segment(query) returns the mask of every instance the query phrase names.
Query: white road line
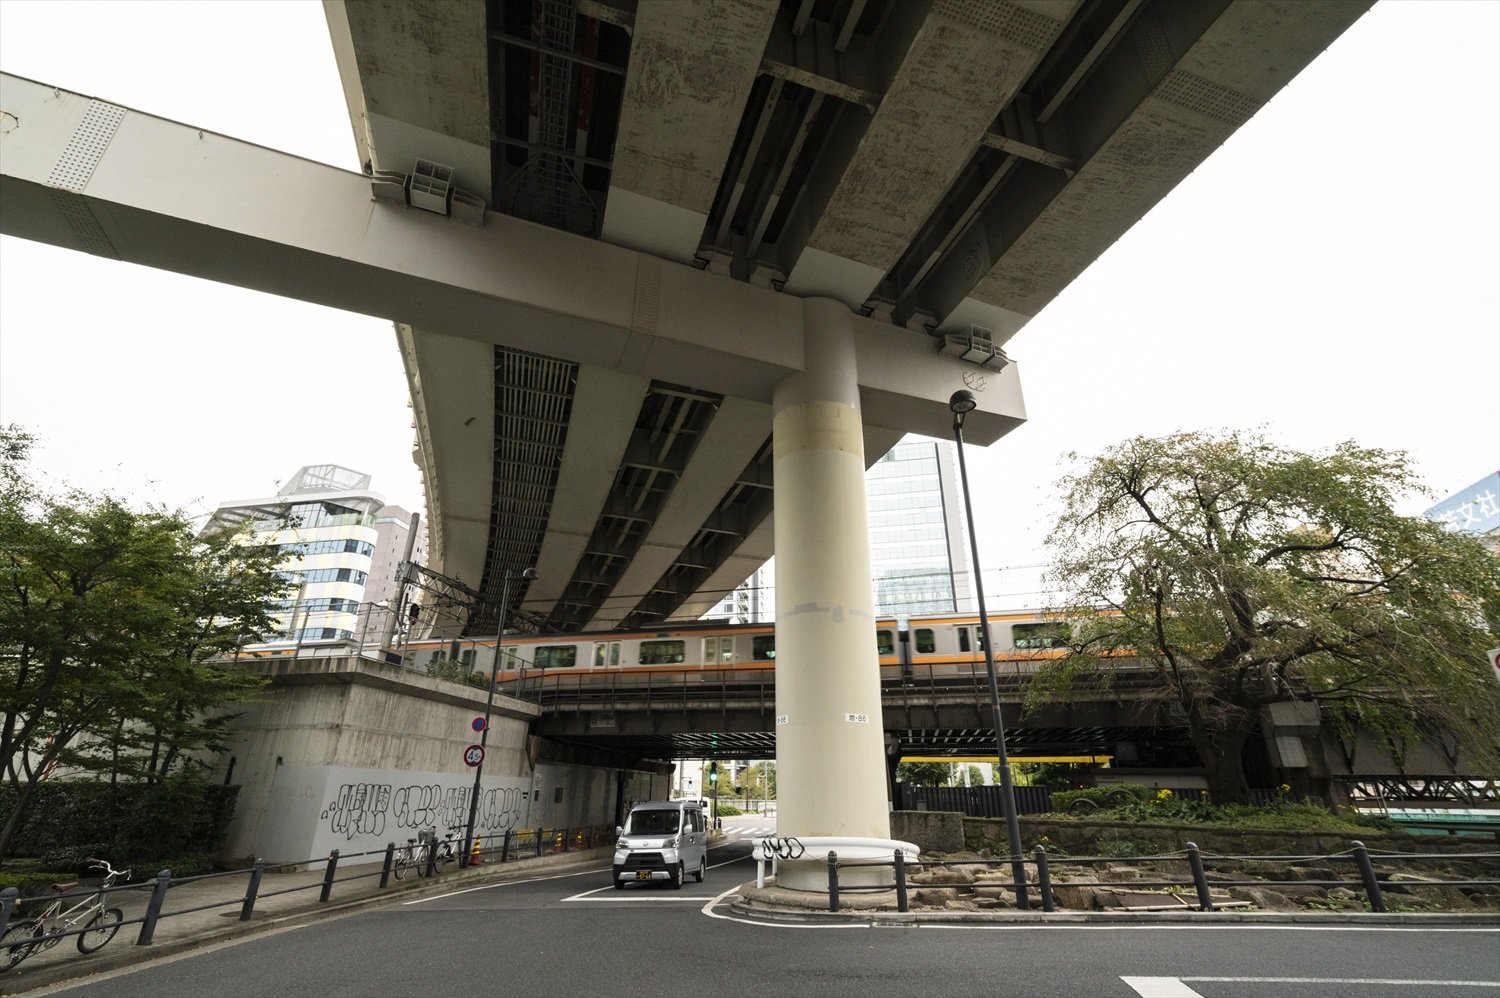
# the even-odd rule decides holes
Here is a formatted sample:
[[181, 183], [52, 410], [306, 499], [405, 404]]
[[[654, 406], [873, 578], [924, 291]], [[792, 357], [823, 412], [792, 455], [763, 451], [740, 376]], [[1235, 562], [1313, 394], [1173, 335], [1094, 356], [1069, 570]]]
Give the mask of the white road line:
[[1453, 986], [1487, 988], [1500, 988], [1500, 981], [1425, 979], [1382, 979], [1348, 978], [1196, 976], [1186, 976], [1180, 979], [1201, 982], [1319, 984], [1390, 986]]
[[579, 876], [588, 876], [597, 875], [606, 871], [597, 868], [577, 872], [515, 880], [497, 882], [412, 900], [401, 902], [402, 907], [450, 898], [469, 893], [503, 887], [535, 882], [539, 882]]
[[1186, 985], [1180, 977], [1153, 977], [1121, 976], [1121, 980], [1135, 991], [1142, 998], [1203, 998], [1199, 993]]

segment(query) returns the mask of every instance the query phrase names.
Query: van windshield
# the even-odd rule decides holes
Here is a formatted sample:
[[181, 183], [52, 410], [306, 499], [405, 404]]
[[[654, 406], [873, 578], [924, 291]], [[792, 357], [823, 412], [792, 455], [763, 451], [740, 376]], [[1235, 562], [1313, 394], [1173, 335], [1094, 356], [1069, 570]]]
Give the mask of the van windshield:
[[679, 829], [679, 811], [675, 809], [634, 810], [629, 816], [625, 834], [636, 835], [668, 835], [676, 833]]

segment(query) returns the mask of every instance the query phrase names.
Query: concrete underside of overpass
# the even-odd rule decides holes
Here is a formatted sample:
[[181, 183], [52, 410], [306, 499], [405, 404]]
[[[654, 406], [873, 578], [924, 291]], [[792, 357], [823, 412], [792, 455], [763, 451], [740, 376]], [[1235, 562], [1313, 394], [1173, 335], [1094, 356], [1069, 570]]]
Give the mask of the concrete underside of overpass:
[[1000, 348], [1028, 320], [1364, 11], [1364, 0], [1173, 3], [1169, 0], [718, 0], [696, 3], [565, 0], [351, 4], [325, 4], [362, 174], [346, 174], [110, 104], [4, 78], [5, 105], [28, 125], [5, 133], [3, 232], [393, 319], [413, 394], [416, 459], [425, 474], [433, 567], [475, 595], [445, 604], [427, 625], [448, 634], [491, 631], [505, 572], [536, 566], [539, 580], [510, 593], [519, 624], [558, 631], [635, 627], [701, 613], [772, 554], [771, 391], [805, 366], [800, 298], [832, 297], [854, 314], [865, 460], [871, 463], [905, 432], [948, 435], [947, 395], [975, 388], [981, 408], [965, 424], [970, 443], [991, 444], [1026, 418], [1017, 371]]

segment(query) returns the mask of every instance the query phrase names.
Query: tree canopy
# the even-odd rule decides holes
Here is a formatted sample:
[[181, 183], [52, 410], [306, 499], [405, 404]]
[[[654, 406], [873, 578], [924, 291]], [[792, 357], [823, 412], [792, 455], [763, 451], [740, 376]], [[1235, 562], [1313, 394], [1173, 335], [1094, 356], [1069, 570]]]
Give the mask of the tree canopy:
[[1154, 672], [1155, 691], [1185, 719], [1216, 799], [1236, 802], [1248, 796], [1243, 751], [1265, 707], [1280, 700], [1318, 703], [1322, 716], [1345, 734], [1372, 730], [1399, 754], [1422, 736], [1437, 733], [1461, 746], [1464, 763], [1476, 775], [1500, 773], [1500, 686], [1489, 677], [1485, 650], [1500, 643], [1500, 559], [1478, 539], [1393, 510], [1400, 497], [1422, 491], [1405, 454], [1344, 443], [1321, 455], [1287, 450], [1256, 434], [1184, 433], [1160, 438], [1135, 437], [1091, 459], [1060, 482], [1064, 510], [1047, 542], [1072, 629], [1069, 654], [1044, 664], [1030, 695], [1033, 702], [1059, 698], [1085, 677], [1106, 680], [1121, 655], [1139, 655]]
[[25, 473], [31, 439], [16, 427], [0, 428], [0, 695], [5, 713], [0, 735], [0, 777], [17, 787], [18, 806], [0, 830], [1, 858], [34, 783], [58, 769], [91, 771], [155, 783], [191, 765], [193, 753], [214, 746], [226, 717], [222, 709], [260, 686], [260, 681], [215, 663], [240, 643], [275, 631], [272, 601], [287, 594], [287, 583], [276, 571], [277, 553], [221, 533], [199, 538], [186, 513], [159, 509], [134, 510], [118, 498], [70, 490], [56, 496], [43, 493]]

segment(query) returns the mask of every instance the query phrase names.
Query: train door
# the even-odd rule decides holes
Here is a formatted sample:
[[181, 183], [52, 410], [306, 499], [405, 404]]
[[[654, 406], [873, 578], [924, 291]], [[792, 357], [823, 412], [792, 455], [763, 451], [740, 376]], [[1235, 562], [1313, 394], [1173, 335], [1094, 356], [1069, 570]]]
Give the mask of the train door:
[[734, 661], [733, 636], [715, 636], [702, 639], [702, 656], [701, 661], [704, 668], [727, 668], [733, 665]]
[[598, 641], [594, 643], [592, 664], [594, 668], [617, 668], [620, 664], [622, 641]]

